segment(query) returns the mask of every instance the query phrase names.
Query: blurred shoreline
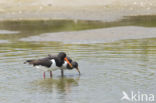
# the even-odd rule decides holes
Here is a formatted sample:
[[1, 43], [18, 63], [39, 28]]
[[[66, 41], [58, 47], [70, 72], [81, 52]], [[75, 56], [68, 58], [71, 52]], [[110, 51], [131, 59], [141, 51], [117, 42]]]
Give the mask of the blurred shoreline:
[[[103, 21], [105, 22], [120, 21], [125, 19], [125, 16], [134, 16], [147, 15], [147, 19], [149, 15], [156, 15], [156, 1], [154, 0], [45, 0], [47, 1], [41, 0], [21, 0], [23, 1], [15, 0], [1, 0], [0, 3], [0, 20], [2, 21], [13, 20], [19, 21], [17, 20], [59, 20], [57, 19], [66, 20], [73, 20], [76, 25], [79, 20], [94, 21]], [[155, 26], [149, 27], [143, 27], [141, 28], [137, 25], [136, 27], [135, 25], [127, 26], [125, 24], [125, 27], [119, 26], [116, 28], [105, 29], [105, 28], [101, 29], [91, 30], [84, 30], [72, 32], [65, 32], [55, 33], [43, 34], [35, 36], [31, 36], [19, 39], [22, 41], [58, 41], [70, 43], [103, 43], [126, 39], [134, 39], [151, 38], [155, 38], [156, 36]], [[68, 38], [72, 38], [74, 34], [78, 34], [71, 40]], [[139, 20], [137, 18], [134, 22], [134, 24]], [[138, 22], [140, 23], [147, 24], [144, 22]], [[154, 22], [149, 25], [152, 25], [156, 22]], [[64, 36], [62, 40], [62, 35], [64, 35]]]
[[47, 1], [39, 0], [21, 0], [23, 1], [15, 0], [11, 0], [7, 1], [5, 0], [1, 0], [0, 3], [0, 20], [40, 20], [59, 19], [63, 19], [82, 20], [94, 20], [109, 21], [113, 21], [121, 19], [125, 16], [147, 15], [155, 15], [156, 13], [156, 1], [152, 0], [123, 0], [86, 0], [88, 1], [80, 0], [45, 0]]

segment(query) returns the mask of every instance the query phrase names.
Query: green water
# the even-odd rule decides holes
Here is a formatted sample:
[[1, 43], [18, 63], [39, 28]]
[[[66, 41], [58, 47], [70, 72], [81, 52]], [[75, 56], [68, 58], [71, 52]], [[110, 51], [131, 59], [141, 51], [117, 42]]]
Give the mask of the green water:
[[[70, 31], [90, 29], [109, 27], [120, 26], [134, 25], [136, 26], [155, 27], [155, 18], [152, 16], [147, 17], [149, 18], [143, 16], [140, 22], [134, 17], [128, 18], [123, 20], [110, 23], [95, 21], [94, 22], [88, 21], [79, 21], [76, 23], [73, 21], [8, 21], [4, 21], [0, 23], [0, 30], [18, 31], [19, 33], [11, 34], [13, 33], [7, 34], [0, 34], [0, 39], [10, 41], [7, 43], [0, 43], [0, 102], [3, 103], [71, 103], [93, 103], [97, 102], [102, 103], [128, 103], [130, 102], [120, 100], [122, 96], [122, 91], [126, 91], [128, 93], [131, 91], [144, 93], [151, 94], [156, 94], [156, 53], [156, 38], [152, 38], [131, 40], [123, 40], [111, 43], [82, 44], [66, 44], [59, 42], [22, 42], [17, 40], [22, 37], [26, 37], [32, 35], [38, 35], [42, 33], [51, 32]], [[47, 54], [55, 54], [61, 51], [65, 51], [68, 55], [79, 63], [79, 67], [82, 74], [79, 76], [76, 70], [69, 71], [65, 71], [65, 77], [61, 79], [60, 71], [54, 71], [52, 80], [49, 77], [49, 72], [46, 73], [46, 79], [44, 80], [42, 76], [42, 71], [37, 70], [29, 65], [23, 64], [24, 61], [28, 59], [41, 58], [47, 56]]]
[[156, 16], [133, 16], [131, 17], [125, 17], [124, 19], [117, 21], [111, 22], [93, 21], [84, 21], [80, 20], [76, 21], [68, 20], [39, 20], [33, 21], [29, 20], [21, 21], [0, 21], [0, 29], [3, 30], [15, 31], [19, 32], [14, 34], [15, 35], [6, 35], [5, 33], [1, 33], [0, 31], [0, 39], [4, 39], [6, 40], [8, 39], [12, 41], [16, 41], [21, 38], [35, 35], [39, 35], [45, 33], [57, 32], [70, 31], [86, 30], [90, 29], [105, 28], [121, 26], [135, 26], [152, 27], [156, 27]]

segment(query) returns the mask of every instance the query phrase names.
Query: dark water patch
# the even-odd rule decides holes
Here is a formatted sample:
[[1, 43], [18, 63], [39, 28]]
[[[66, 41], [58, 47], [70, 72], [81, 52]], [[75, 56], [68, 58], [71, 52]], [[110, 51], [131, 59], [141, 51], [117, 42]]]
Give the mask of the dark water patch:
[[122, 20], [120, 21], [124, 23], [122, 24], [127, 23], [127, 25], [139, 26], [148, 27], [156, 27], [156, 16], [154, 15], [142, 15], [138, 16], [128, 16], [126, 17]]
[[[2, 33], [1, 32], [0, 38], [2, 39], [6, 39], [15, 41], [19, 39], [20, 38], [36, 35], [42, 34], [45, 33], [59, 32], [70, 31], [75, 31], [92, 29], [103, 28], [115, 27], [120, 26], [135, 26], [152, 27], [156, 27], [156, 19], [155, 21], [156, 16], [154, 15], [150, 15], [146, 16], [133, 16], [125, 17], [124, 19], [117, 21], [111, 22], [93, 21], [86, 21], [80, 20], [76, 21], [70, 20], [27, 20], [9, 21], [0, 21], [0, 30], [2, 30], [17, 31], [21, 33], [14, 33], [14, 35], [6, 35]], [[128, 30], [127, 32], [129, 32]]]
[[75, 22], [71, 20], [45, 20], [47, 21], [41, 20], [37, 20], [33, 21], [1, 21], [0, 25], [0, 29], [4, 30], [8, 30], [21, 31], [21, 33], [20, 34], [16, 34], [8, 36], [4, 35], [0, 35], [2, 37], [0, 38], [9, 39], [17, 39], [22, 37], [33, 36], [31, 35], [36, 35], [44, 33], [53, 32], [70, 31], [83, 30], [90, 29], [99, 28], [103, 27], [103, 23], [99, 21], [79, 21]]

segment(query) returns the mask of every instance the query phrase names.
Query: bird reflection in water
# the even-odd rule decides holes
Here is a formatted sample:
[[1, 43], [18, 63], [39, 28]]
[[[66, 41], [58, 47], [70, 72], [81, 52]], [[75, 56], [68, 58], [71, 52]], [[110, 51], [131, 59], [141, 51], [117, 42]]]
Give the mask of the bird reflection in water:
[[58, 78], [51, 78], [53, 79], [49, 78], [48, 80], [48, 78], [44, 80], [38, 80], [33, 82], [33, 83], [35, 90], [42, 92], [55, 92], [64, 93], [68, 93], [70, 92], [72, 87], [77, 86], [78, 86], [79, 77], [75, 78], [69, 77], [65, 77], [61, 78], [62, 77]]

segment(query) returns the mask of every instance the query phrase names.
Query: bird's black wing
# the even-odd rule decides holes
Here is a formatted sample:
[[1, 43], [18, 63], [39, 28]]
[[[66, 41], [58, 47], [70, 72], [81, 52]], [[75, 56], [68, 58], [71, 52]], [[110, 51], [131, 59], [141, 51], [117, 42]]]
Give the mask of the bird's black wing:
[[50, 67], [52, 64], [51, 60], [50, 62], [51, 58], [50, 60], [47, 56], [46, 58], [44, 58], [36, 60], [28, 60], [24, 63], [28, 62], [28, 63], [33, 65], [34, 66], [39, 65], [47, 67]]

